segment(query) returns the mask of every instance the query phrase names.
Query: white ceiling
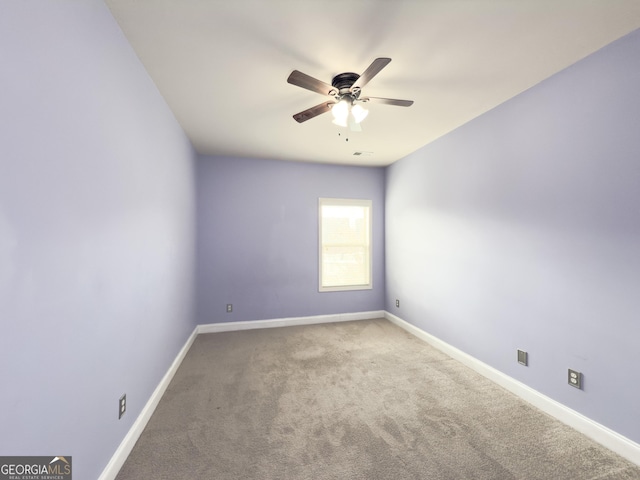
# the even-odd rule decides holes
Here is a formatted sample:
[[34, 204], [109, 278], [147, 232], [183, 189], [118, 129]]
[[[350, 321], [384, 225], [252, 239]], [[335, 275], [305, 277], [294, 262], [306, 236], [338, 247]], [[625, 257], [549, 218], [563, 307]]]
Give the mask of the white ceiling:
[[[380, 166], [392, 163], [503, 102], [620, 37], [640, 27], [640, 0], [180, 0], [105, 0], [147, 70], [198, 152], [204, 154]], [[367, 103], [370, 114], [362, 124], [363, 132], [352, 132], [332, 124], [329, 112], [298, 125], [292, 115], [330, 98], [286, 83], [287, 76], [295, 69], [328, 83], [338, 72], [362, 73], [376, 57], [390, 57], [393, 61], [363, 88], [363, 95], [415, 100], [410, 108]], [[353, 156], [356, 151], [371, 152], [370, 156]]]

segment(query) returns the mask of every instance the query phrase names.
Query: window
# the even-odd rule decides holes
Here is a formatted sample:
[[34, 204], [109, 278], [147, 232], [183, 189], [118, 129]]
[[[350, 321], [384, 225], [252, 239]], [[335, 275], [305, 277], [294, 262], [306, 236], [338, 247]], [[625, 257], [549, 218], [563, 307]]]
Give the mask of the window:
[[323, 292], [328, 291], [372, 289], [371, 267], [372, 205], [371, 200], [319, 198], [319, 290]]

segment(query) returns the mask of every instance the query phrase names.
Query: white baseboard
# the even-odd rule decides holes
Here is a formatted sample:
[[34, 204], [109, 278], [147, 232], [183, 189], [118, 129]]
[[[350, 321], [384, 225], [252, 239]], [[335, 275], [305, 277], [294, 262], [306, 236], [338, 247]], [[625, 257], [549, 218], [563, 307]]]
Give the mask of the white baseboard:
[[115, 480], [119, 472], [143, 431], [155, 410], [159, 402], [180, 365], [194, 341], [198, 333], [196, 328], [189, 337], [164, 376], [154, 391], [139, 415], [100, 476], [98, 480]]
[[331, 323], [379, 318], [385, 318], [385, 311], [381, 310], [379, 311], [361, 312], [311, 316], [249, 321], [201, 324], [197, 328], [197, 333], [210, 333], [256, 329], [306, 325], [326, 323]]
[[640, 466], [640, 445], [610, 429], [590, 419], [482, 362], [398, 317], [386, 311], [372, 311], [353, 313], [238, 322], [203, 324], [197, 326], [180, 351], [102, 473], [98, 480], [114, 480], [150, 419], [165, 391], [198, 334], [242, 330], [328, 323], [381, 318], [385, 318], [417, 337], [426, 342], [518, 396], [529, 403], [580, 432], [609, 449], [634, 463]]
[[640, 466], [640, 445], [629, 439], [558, 402], [486, 364], [428, 333], [392, 314], [385, 311], [385, 318], [417, 337], [457, 360], [541, 410], [614, 452]]

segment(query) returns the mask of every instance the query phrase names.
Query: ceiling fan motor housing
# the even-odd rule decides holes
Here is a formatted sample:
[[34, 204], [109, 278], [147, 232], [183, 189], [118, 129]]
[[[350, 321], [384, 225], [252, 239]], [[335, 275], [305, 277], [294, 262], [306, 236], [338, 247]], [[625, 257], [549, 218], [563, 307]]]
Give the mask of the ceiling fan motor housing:
[[338, 89], [340, 95], [349, 94], [357, 92], [351, 92], [351, 88], [353, 84], [357, 81], [360, 75], [350, 72], [337, 74], [332, 80], [332, 86]]

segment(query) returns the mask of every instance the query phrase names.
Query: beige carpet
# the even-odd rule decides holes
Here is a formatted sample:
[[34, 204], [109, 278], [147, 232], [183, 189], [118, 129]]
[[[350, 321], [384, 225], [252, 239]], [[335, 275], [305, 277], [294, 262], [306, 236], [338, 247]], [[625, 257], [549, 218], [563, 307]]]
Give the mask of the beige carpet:
[[387, 321], [379, 320], [210, 334], [198, 336], [117, 478], [118, 480], [165, 479], [285, 479], [316, 480], [329, 479], [399, 479], [548, 480], [640, 479], [640, 469], [534, 408], [478, 374]]

